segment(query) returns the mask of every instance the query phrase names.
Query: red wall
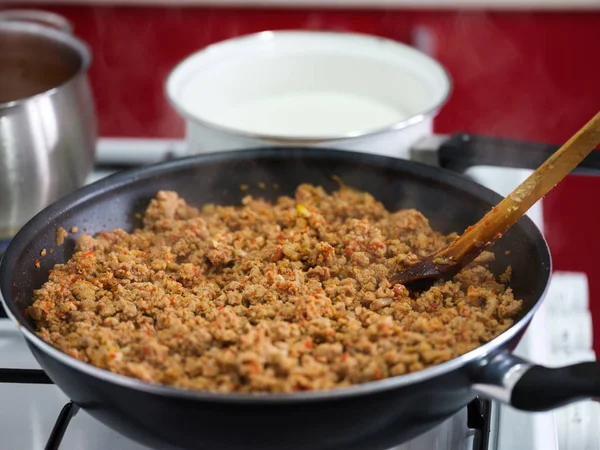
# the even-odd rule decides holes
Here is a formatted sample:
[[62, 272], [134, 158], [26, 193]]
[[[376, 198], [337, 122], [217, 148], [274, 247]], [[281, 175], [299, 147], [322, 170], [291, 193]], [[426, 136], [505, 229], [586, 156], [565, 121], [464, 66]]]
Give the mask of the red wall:
[[[101, 135], [106, 136], [143, 137], [182, 137], [183, 125], [168, 105], [163, 94], [163, 81], [172, 67], [188, 54], [206, 45], [229, 37], [267, 29], [297, 28], [347, 30], [371, 33], [409, 42], [415, 26], [427, 26], [436, 37], [435, 55], [449, 70], [454, 80], [454, 94], [435, 124], [438, 132], [462, 131], [560, 143], [600, 109], [600, 13], [522, 13], [392, 11], [284, 10], [189, 8], [83, 7], [58, 6], [49, 8], [73, 20], [76, 33], [90, 44], [95, 58], [90, 74], [97, 101]], [[586, 271], [590, 279], [591, 305], [596, 322], [595, 345], [600, 350], [600, 269], [594, 257], [600, 253], [600, 241], [595, 233], [600, 213], [595, 201], [600, 191], [600, 179], [588, 177], [569, 177], [546, 198], [547, 236], [552, 250], [556, 269]]]

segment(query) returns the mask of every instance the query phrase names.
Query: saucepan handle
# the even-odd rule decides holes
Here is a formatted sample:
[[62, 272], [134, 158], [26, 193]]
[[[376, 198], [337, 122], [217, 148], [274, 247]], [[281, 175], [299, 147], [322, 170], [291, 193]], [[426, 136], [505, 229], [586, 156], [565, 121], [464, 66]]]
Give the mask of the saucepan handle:
[[548, 411], [576, 401], [600, 397], [600, 361], [584, 362], [558, 368], [550, 368], [533, 364], [511, 354], [504, 353], [498, 355], [482, 367], [477, 373], [473, 389], [481, 395], [509, 404], [518, 409], [528, 411]]
[[[556, 145], [529, 142], [511, 139], [483, 136], [463, 133], [459, 133], [452, 136], [440, 145], [438, 150], [439, 166], [452, 170], [462, 172], [471, 167], [484, 165], [511, 168], [517, 168], [535, 170], [560, 147]], [[595, 175], [600, 175], [600, 151], [593, 151], [573, 172], [574, 174]]]

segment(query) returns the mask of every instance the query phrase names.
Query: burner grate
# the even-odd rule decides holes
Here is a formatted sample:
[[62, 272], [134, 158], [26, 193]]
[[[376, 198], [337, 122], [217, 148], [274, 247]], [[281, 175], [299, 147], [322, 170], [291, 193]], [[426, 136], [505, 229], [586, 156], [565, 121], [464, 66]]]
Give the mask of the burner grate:
[[61, 442], [67, 429], [71, 419], [78, 413], [80, 407], [72, 401], [70, 401], [62, 408], [45, 447], [45, 450], [58, 450]]
[[4, 368], [0, 368], [0, 383], [9, 383], [32, 384], [54, 384], [53, 382], [46, 374], [43, 370], [35, 369], [22, 369]]

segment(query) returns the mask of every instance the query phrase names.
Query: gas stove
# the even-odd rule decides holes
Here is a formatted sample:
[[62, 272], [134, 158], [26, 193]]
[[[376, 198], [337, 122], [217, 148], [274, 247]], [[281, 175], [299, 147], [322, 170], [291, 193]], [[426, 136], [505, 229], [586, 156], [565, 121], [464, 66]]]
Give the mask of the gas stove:
[[[142, 450], [147, 448], [112, 431], [72, 403], [42, 372], [15, 326], [7, 318], [0, 318], [0, 402], [2, 448], [28, 450], [48, 449], [75, 450], [111, 449], [120, 450]], [[436, 428], [393, 450], [555, 450], [600, 449], [600, 405], [594, 402], [582, 402], [565, 407], [553, 412], [532, 414], [519, 412], [510, 407], [482, 399], [477, 399]], [[588, 303], [587, 279], [582, 273], [555, 273], [545, 302], [539, 310], [515, 352], [535, 362], [551, 366], [596, 359], [592, 346], [592, 329]], [[92, 182], [124, 168], [155, 162], [184, 155], [186, 146], [179, 140], [101, 139], [98, 147], [97, 168], [87, 181]], [[485, 186], [505, 195], [527, 176], [527, 171], [477, 166], [466, 173]], [[538, 204], [528, 213], [543, 231], [542, 204]], [[427, 161], [427, 149], [413, 151], [413, 159]]]

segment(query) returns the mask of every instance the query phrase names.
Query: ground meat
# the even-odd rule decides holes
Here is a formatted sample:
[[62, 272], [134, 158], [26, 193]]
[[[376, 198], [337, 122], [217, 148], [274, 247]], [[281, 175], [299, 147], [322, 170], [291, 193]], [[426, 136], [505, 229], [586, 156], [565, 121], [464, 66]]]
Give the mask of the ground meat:
[[[329, 389], [408, 373], [447, 361], [486, 343], [513, 324], [522, 304], [485, 266], [493, 255], [487, 253], [448, 282], [438, 282], [426, 292], [411, 293], [402, 285], [391, 286], [388, 276], [449, 243], [456, 235], [445, 236], [432, 230], [423, 214], [415, 210], [388, 211], [369, 194], [342, 187], [330, 195], [318, 186], [301, 185], [293, 197], [282, 196], [274, 203], [246, 196], [241, 207], [206, 205], [200, 209], [188, 205], [176, 192], [159, 192], [149, 205], [143, 219], [143, 227], [130, 233], [118, 229], [78, 237], [75, 255], [65, 264], [54, 266], [48, 281], [34, 293], [34, 302], [28, 311], [43, 339], [75, 358], [126, 376], [182, 388], [226, 392], [282, 392]], [[502, 278], [509, 280], [510, 270]]]

